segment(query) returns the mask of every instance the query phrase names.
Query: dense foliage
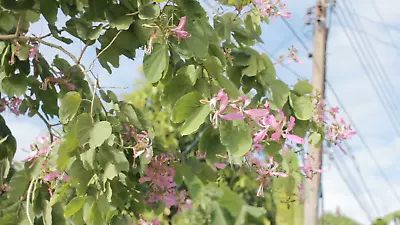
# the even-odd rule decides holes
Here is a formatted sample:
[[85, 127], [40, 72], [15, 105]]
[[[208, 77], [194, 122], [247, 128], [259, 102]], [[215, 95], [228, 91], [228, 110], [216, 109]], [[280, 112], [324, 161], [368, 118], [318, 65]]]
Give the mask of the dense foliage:
[[[16, 141], [0, 115], [0, 188], [0, 224], [232, 224], [301, 224], [302, 181], [322, 171], [312, 158], [307, 158], [299, 167], [297, 153], [302, 151], [305, 144], [320, 145], [326, 141], [338, 145], [355, 134], [343, 120], [337, 117], [338, 108], [326, 110], [322, 101], [307, 81], [300, 81], [292, 88], [277, 78], [273, 63], [267, 56], [251, 48], [257, 42], [261, 42], [261, 24], [279, 16], [290, 17], [282, 3], [266, 1], [224, 1], [219, 3], [229, 10], [209, 18], [199, 2], [192, 0], [158, 1], [138, 0], [0, 0], [0, 48], [1, 56], [0, 85], [1, 97], [0, 112], [8, 110], [17, 115], [37, 116], [47, 125], [49, 136], [37, 138], [22, 169], [16, 171], [10, 170], [16, 149]], [[101, 86], [93, 72], [94, 63], [87, 65], [80, 63], [85, 50], [96, 46], [98, 62], [111, 74], [113, 67], [119, 67], [120, 55], [134, 60], [138, 51], [144, 51], [143, 72], [149, 82], [158, 87], [157, 92], [144, 102], [144, 98], [121, 100], [110, 90]], [[41, 15], [45, 18], [51, 33], [42, 37], [28, 36], [30, 24], [39, 20]], [[58, 43], [47, 42], [48, 36], [66, 44], [81, 42], [86, 46], [78, 57]], [[50, 62], [39, 51], [42, 44], [62, 53]], [[281, 58], [280, 63], [287, 59], [297, 62], [296, 49], [291, 49], [287, 56]], [[59, 11], [68, 21], [61, 27], [56, 24]]]

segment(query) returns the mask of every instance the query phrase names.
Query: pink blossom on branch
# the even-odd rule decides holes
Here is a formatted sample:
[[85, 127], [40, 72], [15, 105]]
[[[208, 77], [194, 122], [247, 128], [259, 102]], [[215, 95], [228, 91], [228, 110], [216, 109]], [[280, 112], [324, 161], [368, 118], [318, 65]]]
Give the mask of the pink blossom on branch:
[[147, 194], [147, 199], [148, 203], [153, 203], [162, 202], [166, 207], [170, 208], [173, 206], [177, 206], [179, 210], [181, 210], [186, 207], [186, 208], [190, 208], [190, 204], [191, 202], [184, 190], [180, 191], [177, 190], [177, 184], [174, 182], [175, 170], [169, 166], [168, 162], [172, 159], [167, 155], [156, 155], [153, 159], [149, 165], [145, 170], [145, 176], [139, 179], [139, 183], [149, 183], [149, 190]]
[[186, 21], [187, 23], [187, 18], [188, 17], [184, 16], [180, 19], [178, 26], [176, 28], [172, 28], [171, 30], [178, 39], [178, 43], [180, 43], [180, 39], [183, 38], [190, 38], [191, 36], [189, 32], [185, 31]]
[[278, 168], [279, 164], [272, 159], [274, 158], [270, 156], [268, 159], [269, 163], [267, 164], [267, 168], [263, 168], [258, 171], [259, 177], [256, 179], [260, 181], [260, 185], [258, 190], [257, 192], [257, 196], [259, 196], [263, 197], [264, 195], [264, 187], [269, 184], [270, 178], [273, 177], [288, 177], [288, 174], [281, 172], [277, 172], [276, 169]]
[[305, 173], [305, 175], [308, 179], [312, 179], [313, 175], [315, 174], [324, 172], [323, 170], [314, 168], [312, 166], [310, 158], [306, 158], [308, 159], [305, 159], [305, 164], [304, 166], [300, 166], [299, 169]]

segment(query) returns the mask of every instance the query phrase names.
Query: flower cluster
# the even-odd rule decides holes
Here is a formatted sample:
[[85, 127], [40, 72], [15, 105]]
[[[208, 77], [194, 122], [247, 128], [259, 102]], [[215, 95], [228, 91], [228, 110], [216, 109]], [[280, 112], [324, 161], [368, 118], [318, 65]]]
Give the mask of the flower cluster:
[[126, 124], [124, 125], [125, 131], [125, 133], [126, 137], [135, 139], [136, 143], [132, 148], [133, 149], [134, 165], [132, 166], [136, 167], [136, 158], [145, 153], [145, 158], [150, 161], [153, 155], [152, 148], [152, 142], [147, 132], [143, 132], [142, 134], [138, 134], [133, 126]]
[[286, 10], [286, 4], [282, 4], [281, 5], [280, 0], [278, 0], [274, 3], [273, 3], [269, 0], [254, 0], [253, 3], [253, 4], [256, 8], [260, 10], [261, 16], [263, 17], [267, 16], [273, 20], [275, 17], [280, 16], [286, 18], [291, 18], [291, 13], [289, 12], [284, 12], [282, 11]]
[[36, 138], [36, 143], [30, 145], [31, 151], [28, 157], [22, 160], [24, 162], [31, 162], [31, 165], [28, 167], [31, 168], [33, 166], [38, 158], [43, 158], [47, 156], [51, 151], [54, 146], [61, 140], [57, 138], [56, 137], [52, 144], [49, 139], [50, 138], [43, 136], [41, 136]]
[[260, 185], [258, 190], [257, 192], [257, 196], [264, 196], [264, 187], [268, 185], [271, 177], [288, 177], [288, 174], [287, 174], [283, 172], [276, 171], [279, 165], [278, 163], [274, 161], [273, 157], [268, 157], [268, 163], [259, 159], [252, 155], [248, 154], [247, 159], [252, 163], [258, 174], [257, 180], [260, 181]]
[[287, 55], [283, 55], [279, 56], [278, 61], [274, 64], [278, 65], [282, 64], [286, 59], [288, 59], [287, 63], [289, 64], [295, 62], [300, 64], [304, 63], [298, 57], [298, 49], [293, 46], [287, 50], [289, 50], [289, 51]]
[[164, 203], [166, 207], [170, 208], [174, 206], [178, 207], [178, 211], [182, 211], [184, 207], [191, 209], [191, 200], [189, 199], [185, 190], [177, 191], [177, 185], [174, 181], [175, 174], [175, 170], [169, 166], [169, 162], [175, 157], [164, 154], [155, 156], [149, 165], [145, 170], [145, 176], [140, 178], [139, 181], [141, 183], [150, 182], [149, 188], [150, 189], [147, 195], [148, 199], [148, 203], [155, 203], [160, 202]]
[[[322, 125], [326, 125], [327, 129], [327, 133], [325, 139], [332, 143], [336, 145], [345, 153], [346, 152], [341, 145], [344, 141], [352, 138], [356, 133], [352, 128], [350, 124], [347, 124], [344, 118], [338, 116], [339, 111], [339, 107], [336, 107], [325, 110], [325, 106], [324, 102], [320, 100], [315, 107], [317, 116], [316, 122]], [[327, 111], [331, 118], [326, 115]]]
[[314, 168], [312, 166], [310, 158], [305, 159], [305, 160], [304, 166], [300, 166], [299, 169], [305, 174], [306, 178], [311, 179], [313, 178], [314, 174], [325, 172], [323, 170]]
[[[170, 29], [169, 30], [167, 33], [167, 37], [168, 36], [171, 34], [172, 34], [178, 39], [178, 43], [180, 43], [182, 37], [183, 39], [190, 38], [191, 36], [191, 34], [187, 31], [185, 30], [187, 19], [186, 15], [180, 18], [180, 20], [178, 26]], [[153, 33], [150, 37], [149, 41], [148, 46], [145, 47], [145, 52], [146, 54], [150, 54], [152, 51], [155, 39], [156, 39], [160, 36], [158, 35], [157, 34], [157, 29], [154, 29]]]
[[[270, 107], [268, 101], [264, 104], [262, 108], [253, 108], [255, 109], [248, 108], [250, 104], [250, 100], [246, 96], [242, 96], [235, 100], [229, 100], [229, 96], [221, 89], [216, 96], [209, 101], [210, 106], [213, 110], [214, 114], [209, 115], [214, 127], [217, 127], [220, 119], [229, 120], [244, 120], [249, 119], [253, 120], [258, 127], [257, 131], [254, 135], [253, 140], [254, 144], [258, 144], [264, 140], [271, 140], [283, 143], [284, 141], [282, 138], [293, 142], [297, 144], [304, 144], [304, 139], [290, 133], [294, 128], [295, 124], [295, 118], [290, 115], [289, 123], [287, 123], [287, 119], [282, 110], [278, 110], [279, 117], [272, 114], [270, 114]], [[272, 136], [268, 137], [268, 132], [272, 132]]]
[[7, 108], [14, 114], [18, 116], [20, 113], [19, 108], [22, 102], [22, 100], [21, 99], [17, 97], [15, 97], [8, 99], [4, 98], [0, 99], [0, 113], [4, 112], [6, 109]]

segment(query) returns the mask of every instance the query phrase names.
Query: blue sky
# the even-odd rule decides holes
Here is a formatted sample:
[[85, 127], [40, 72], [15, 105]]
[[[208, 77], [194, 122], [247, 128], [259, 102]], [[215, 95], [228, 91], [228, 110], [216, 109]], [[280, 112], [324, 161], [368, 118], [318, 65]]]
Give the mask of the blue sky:
[[[328, 43], [327, 58], [327, 78], [371, 149], [373, 154], [388, 177], [398, 193], [400, 193], [400, 178], [396, 170], [396, 158], [400, 157], [400, 141], [392, 126], [393, 121], [389, 120], [378, 98], [373, 85], [362, 69], [361, 65], [335, 15], [332, 13], [332, 24]], [[387, 73], [389, 82], [396, 88], [400, 83], [400, 11], [400, 1], [391, 0], [359, 0], [352, 1], [355, 10], [350, 13], [359, 17], [371, 43], [367, 48], [373, 48], [385, 69]], [[323, 176], [324, 210], [334, 212], [338, 205], [342, 213], [364, 224], [369, 224], [368, 219], [328, 158], [325, 156], [325, 166], [328, 170]], [[358, 137], [349, 142], [354, 154], [381, 215], [400, 209], [400, 203], [396, 202], [387, 185]], [[280, 54], [286, 54], [289, 47], [293, 45], [299, 49], [301, 59], [306, 62], [300, 65], [291, 63], [290, 67], [303, 77], [311, 78], [312, 66], [312, 61], [307, 58], [307, 52], [296, 38], [280, 19], [276, 19], [272, 24], [263, 26], [263, 33], [264, 47], [276, 57]], [[138, 70], [142, 60], [139, 53], [137, 60], [133, 62], [121, 57], [120, 62], [121, 67], [113, 70], [113, 74], [109, 75], [96, 63], [95, 70], [100, 76], [100, 84], [107, 86], [128, 86], [128, 89], [117, 89], [118, 94], [128, 93], [143, 79]], [[21, 116], [19, 118], [5, 112], [6, 121], [18, 140], [19, 149], [28, 147], [35, 137], [47, 131], [40, 120]], [[315, 2], [311, 0], [287, 0], [288, 11], [292, 12], [293, 18], [287, 20], [296, 31], [311, 51], [312, 49], [312, 26], [304, 27], [305, 10]], [[354, 187], [358, 196], [368, 208], [373, 217], [379, 216], [372, 209], [365, 190], [361, 188], [360, 181], [352, 179], [351, 183]], [[278, 67], [276, 72], [286, 83], [293, 84], [298, 80], [293, 74], [283, 67]], [[38, 36], [48, 34], [47, 25], [41, 20], [32, 26], [32, 33]], [[345, 171], [348, 177], [355, 176], [355, 172], [348, 157], [342, 155], [338, 160], [342, 163], [346, 163], [351, 170]], [[83, 47], [82, 42], [65, 47], [77, 56]], [[90, 49], [82, 60], [86, 64], [90, 64], [95, 57], [95, 49]], [[58, 52], [41, 46], [40, 51], [47, 58], [52, 58]], [[333, 105], [338, 104], [331, 90], [327, 87], [326, 95], [329, 102]], [[379, 4], [377, 8], [381, 13], [385, 22], [383, 23], [373, 7], [373, 1]], [[396, 100], [400, 95], [400, 90], [394, 89], [391, 93], [391, 97]], [[398, 108], [389, 105], [389, 110], [398, 115]], [[19, 159], [23, 158], [25, 153], [19, 150], [15, 158]], [[342, 10], [346, 0], [338, 0], [338, 4]], [[372, 79], [379, 78], [374, 72]], [[208, 0], [212, 5], [216, 5], [212, 0]], [[349, 32], [352, 28], [345, 27]], [[388, 87], [383, 90], [388, 92]], [[372, 65], [372, 61], [366, 61]]]

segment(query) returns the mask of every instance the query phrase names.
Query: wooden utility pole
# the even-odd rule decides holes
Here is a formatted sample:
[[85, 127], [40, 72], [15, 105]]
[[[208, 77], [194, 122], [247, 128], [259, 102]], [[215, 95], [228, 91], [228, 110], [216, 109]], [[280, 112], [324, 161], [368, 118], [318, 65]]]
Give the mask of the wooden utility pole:
[[[314, 90], [314, 95], [324, 100], [325, 90], [326, 44], [327, 40], [326, 11], [328, 0], [316, 0], [315, 15], [314, 41], [313, 64], [313, 70], [312, 83]], [[321, 175], [318, 173], [313, 176], [311, 180], [306, 180], [304, 192], [305, 196], [304, 211], [304, 221], [303, 225], [318, 225], [318, 204], [320, 195]], [[308, 151], [312, 167], [313, 168], [319, 168], [322, 164], [322, 146], [318, 147], [309, 145]]]

